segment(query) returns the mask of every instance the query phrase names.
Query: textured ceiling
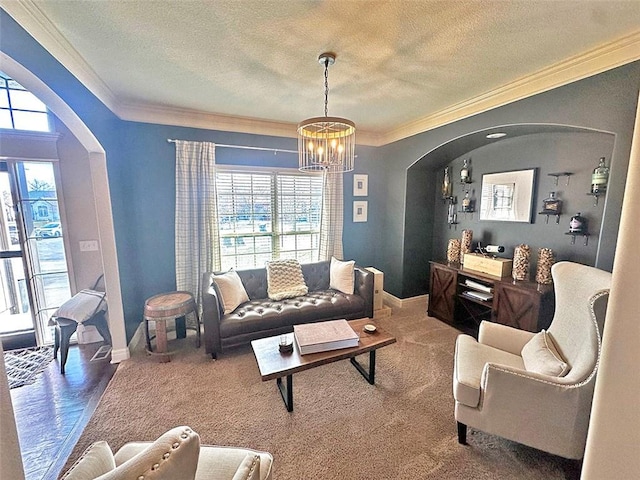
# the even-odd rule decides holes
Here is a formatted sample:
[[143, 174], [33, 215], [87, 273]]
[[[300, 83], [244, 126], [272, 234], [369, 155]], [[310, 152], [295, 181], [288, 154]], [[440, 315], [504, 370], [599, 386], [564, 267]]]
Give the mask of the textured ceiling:
[[[482, 95], [612, 41], [637, 33], [640, 27], [640, 0], [624, 1], [555, 0], [375, 1], [336, 0], [128, 1], [2, 0], [2, 7], [15, 18], [80, 79], [94, 79], [88, 86], [112, 108], [158, 107], [295, 124], [304, 118], [323, 115], [323, 68], [316, 62], [319, 52], [334, 51], [338, 60], [329, 70], [329, 115], [352, 119], [360, 130], [378, 134], [396, 129]], [[50, 33], [47, 38], [33, 29], [34, 19]], [[25, 9], [31, 19], [25, 22]]]

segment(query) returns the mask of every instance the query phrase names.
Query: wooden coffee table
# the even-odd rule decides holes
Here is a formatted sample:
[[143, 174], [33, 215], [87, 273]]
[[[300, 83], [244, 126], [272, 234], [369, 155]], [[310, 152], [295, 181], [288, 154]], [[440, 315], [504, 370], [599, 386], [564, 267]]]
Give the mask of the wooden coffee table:
[[[288, 412], [293, 411], [293, 374], [316, 367], [348, 358], [350, 361], [368, 382], [373, 385], [375, 381], [375, 358], [377, 349], [396, 342], [396, 338], [379, 328], [371, 318], [356, 319], [349, 322], [354, 331], [360, 335], [359, 346], [311, 354], [301, 355], [295, 342], [293, 352], [289, 353], [280, 353], [279, 348], [280, 335], [256, 340], [251, 343], [261, 375], [262, 381], [275, 380]], [[369, 365], [368, 372], [355, 358], [355, 356], [369, 352]], [[363, 328], [365, 324], [375, 324], [378, 330], [372, 334], [364, 333]], [[286, 387], [282, 381], [282, 377], [286, 377]], [[293, 332], [288, 334], [293, 341]]]

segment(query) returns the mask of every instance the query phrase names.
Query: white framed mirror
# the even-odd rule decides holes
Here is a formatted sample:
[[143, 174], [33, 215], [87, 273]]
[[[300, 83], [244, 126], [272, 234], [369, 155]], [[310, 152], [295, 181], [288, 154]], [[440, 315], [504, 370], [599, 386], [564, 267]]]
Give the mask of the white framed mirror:
[[480, 220], [531, 223], [533, 200], [533, 192], [536, 169], [531, 169], [486, 174], [482, 175], [482, 185], [480, 203]]

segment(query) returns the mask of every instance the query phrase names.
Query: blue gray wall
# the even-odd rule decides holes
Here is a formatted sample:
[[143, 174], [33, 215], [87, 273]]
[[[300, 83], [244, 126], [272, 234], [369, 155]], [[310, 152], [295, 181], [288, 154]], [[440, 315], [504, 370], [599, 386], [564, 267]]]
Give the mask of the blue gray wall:
[[[345, 215], [344, 240], [345, 258], [352, 258], [364, 266], [372, 265], [385, 272], [385, 290], [401, 298], [427, 292], [428, 261], [443, 256], [442, 246], [450, 232], [443, 229], [444, 221], [436, 199], [437, 167], [448, 162], [460, 162], [460, 157], [425, 158], [425, 154], [453, 138], [496, 125], [516, 123], [556, 123], [604, 130], [615, 134], [612, 150], [611, 192], [602, 211], [602, 231], [606, 233], [600, 240], [597, 262], [605, 268], [611, 268], [629, 154], [640, 72], [640, 62], [636, 63], [379, 148], [358, 146], [355, 173], [369, 174], [368, 196], [355, 199], [368, 201], [368, 222], [352, 223], [353, 174], [345, 175]], [[78, 114], [105, 149], [110, 187], [127, 333], [129, 339], [140, 322], [144, 299], [154, 294], [175, 288], [174, 238], [175, 148], [166, 139], [203, 140], [219, 143], [247, 145], [296, 150], [296, 139], [281, 138], [122, 121], [115, 116], [88, 90], [4, 12], [0, 9], [0, 50], [22, 64], [51, 88]], [[295, 167], [297, 160], [293, 154], [218, 149], [216, 157], [219, 164]], [[506, 144], [503, 152], [472, 152], [479, 160], [497, 155], [502, 159], [492, 168], [507, 169], [514, 152], [523, 146]], [[519, 235], [502, 233], [502, 227], [481, 227], [478, 235], [492, 235], [510, 242]], [[569, 165], [566, 170], [593, 168], [594, 158], [590, 156], [580, 166]], [[535, 159], [536, 143], [525, 147], [532, 163]], [[545, 195], [550, 188], [540, 186]], [[550, 157], [549, 148], [544, 149], [546, 157]], [[536, 221], [535, 228], [544, 228]]]
[[[472, 214], [457, 213], [459, 224], [450, 229], [446, 223], [447, 210], [438, 193], [431, 200], [434, 206], [436, 220], [433, 224], [434, 244], [433, 257], [444, 259], [448, 238], [460, 238], [462, 229], [473, 230], [474, 243], [480, 241], [483, 245], [496, 244], [505, 246], [504, 258], [512, 258], [514, 246], [523, 242], [532, 248], [532, 279], [535, 272], [538, 248], [551, 248], [556, 254], [557, 260], [567, 260], [590, 265], [596, 264], [605, 200], [600, 198], [594, 207], [594, 197], [589, 196], [591, 171], [597, 166], [599, 157], [611, 158], [615, 136], [611, 134], [593, 132], [589, 133], [550, 133], [520, 136], [497, 142], [474, 150], [449, 163], [455, 178], [462, 166], [464, 158], [471, 158], [473, 181], [469, 186], [478, 205], [483, 174], [519, 169], [535, 169], [537, 174], [533, 194], [533, 213], [530, 223], [517, 223], [480, 220], [478, 211]], [[583, 237], [575, 238], [575, 244], [571, 246], [571, 237], [567, 236], [571, 216], [579, 212], [588, 219], [589, 237], [585, 247]], [[542, 209], [542, 200], [548, 197], [550, 191], [555, 191], [563, 203], [563, 212], [557, 225], [555, 217], [549, 218], [538, 214]], [[558, 178], [558, 186], [548, 173], [571, 171], [568, 185], [566, 177]], [[462, 185], [454, 183], [454, 194], [458, 199], [458, 210], [462, 197]], [[444, 174], [438, 170], [436, 177], [439, 185]]]
[[[431, 151], [453, 139], [497, 126], [519, 124], [564, 125], [609, 132], [614, 136], [611, 154], [602, 153], [611, 164], [610, 191], [602, 208], [599, 243], [589, 248], [597, 248], [597, 255], [590, 264], [608, 270], [612, 270], [614, 254], [630, 151], [640, 80], [640, 61], [630, 64], [436, 129], [381, 147], [376, 153], [376, 162], [383, 165], [387, 186], [385, 198], [379, 200], [385, 207], [385, 221], [381, 234], [380, 248], [376, 250], [376, 265], [385, 272], [385, 289], [400, 298], [426, 292], [429, 287], [425, 275], [417, 276], [416, 271], [428, 271], [428, 260], [443, 258], [442, 239], [443, 214], [437, 210], [438, 202], [434, 196], [420, 204], [422, 208], [434, 210], [434, 224], [420, 224], [421, 220], [412, 213], [418, 210], [415, 204], [421, 197], [410, 178], [417, 166], [431, 172], [424, 181], [425, 187], [434, 190], [441, 177], [439, 168], [455, 160], [462, 154], [448, 155], [446, 150], [439, 155], [426, 155]], [[584, 172], [595, 167], [597, 162], [596, 151], [584, 157], [564, 158], [552, 152], [541, 142], [541, 165], [549, 160], [564, 165], [563, 170]], [[535, 160], [531, 158], [525, 161], [516, 155], [509, 141], [497, 143], [493, 152], [502, 159], [493, 164], [494, 171], [516, 169]], [[490, 234], [499, 241], [512, 244], [519, 235], [503, 225], [494, 225]], [[419, 258], [411, 256], [422, 242], [434, 242], [433, 247], [423, 246], [424, 256]], [[418, 223], [411, 232], [407, 230], [407, 223]], [[544, 184], [540, 184], [543, 194], [551, 190]], [[542, 227], [537, 227], [536, 235], [542, 235]], [[542, 241], [536, 239], [536, 246], [545, 246]], [[482, 235], [489, 235], [489, 227], [482, 227], [486, 232]], [[477, 167], [485, 160], [478, 159]], [[536, 198], [536, 208], [541, 199]], [[549, 172], [546, 166], [543, 175]]]

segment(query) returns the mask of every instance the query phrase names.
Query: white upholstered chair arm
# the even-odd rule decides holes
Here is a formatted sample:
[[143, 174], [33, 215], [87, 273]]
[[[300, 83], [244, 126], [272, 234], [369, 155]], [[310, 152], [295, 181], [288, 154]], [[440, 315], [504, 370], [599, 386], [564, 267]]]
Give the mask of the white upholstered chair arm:
[[545, 389], [546, 394], [553, 394], [556, 388], [558, 392], [575, 387], [571, 382], [567, 382], [565, 377], [556, 377], [532, 372], [502, 364], [490, 363], [486, 363], [483, 370], [481, 381], [481, 388], [485, 391], [490, 388], [524, 388], [531, 383], [535, 383], [538, 388]]
[[[482, 395], [480, 408], [483, 416], [473, 425], [483, 430], [490, 424], [492, 433], [538, 448], [542, 448], [556, 454], [560, 452], [567, 458], [581, 458], [588, 428], [590, 401], [594, 383], [580, 387], [576, 384], [568, 383], [562, 378], [545, 376], [495, 364], [486, 364], [482, 379]], [[541, 428], [541, 425], [553, 425], [555, 428]]]
[[508, 326], [488, 321], [482, 321], [479, 328], [478, 338], [478, 342], [519, 356], [523, 347], [535, 334], [534, 333], [518, 329]]
[[561, 378], [538, 374], [502, 365], [487, 363], [485, 367], [481, 379], [482, 397], [480, 407], [488, 417], [492, 417], [492, 422], [499, 422], [503, 418], [506, 423], [505, 428], [513, 430], [513, 418], [519, 418], [525, 424], [530, 421], [537, 426], [543, 418], [545, 423], [552, 420], [561, 423], [566, 423], [567, 429], [571, 429], [578, 412], [581, 390], [569, 384], [563, 383]]

